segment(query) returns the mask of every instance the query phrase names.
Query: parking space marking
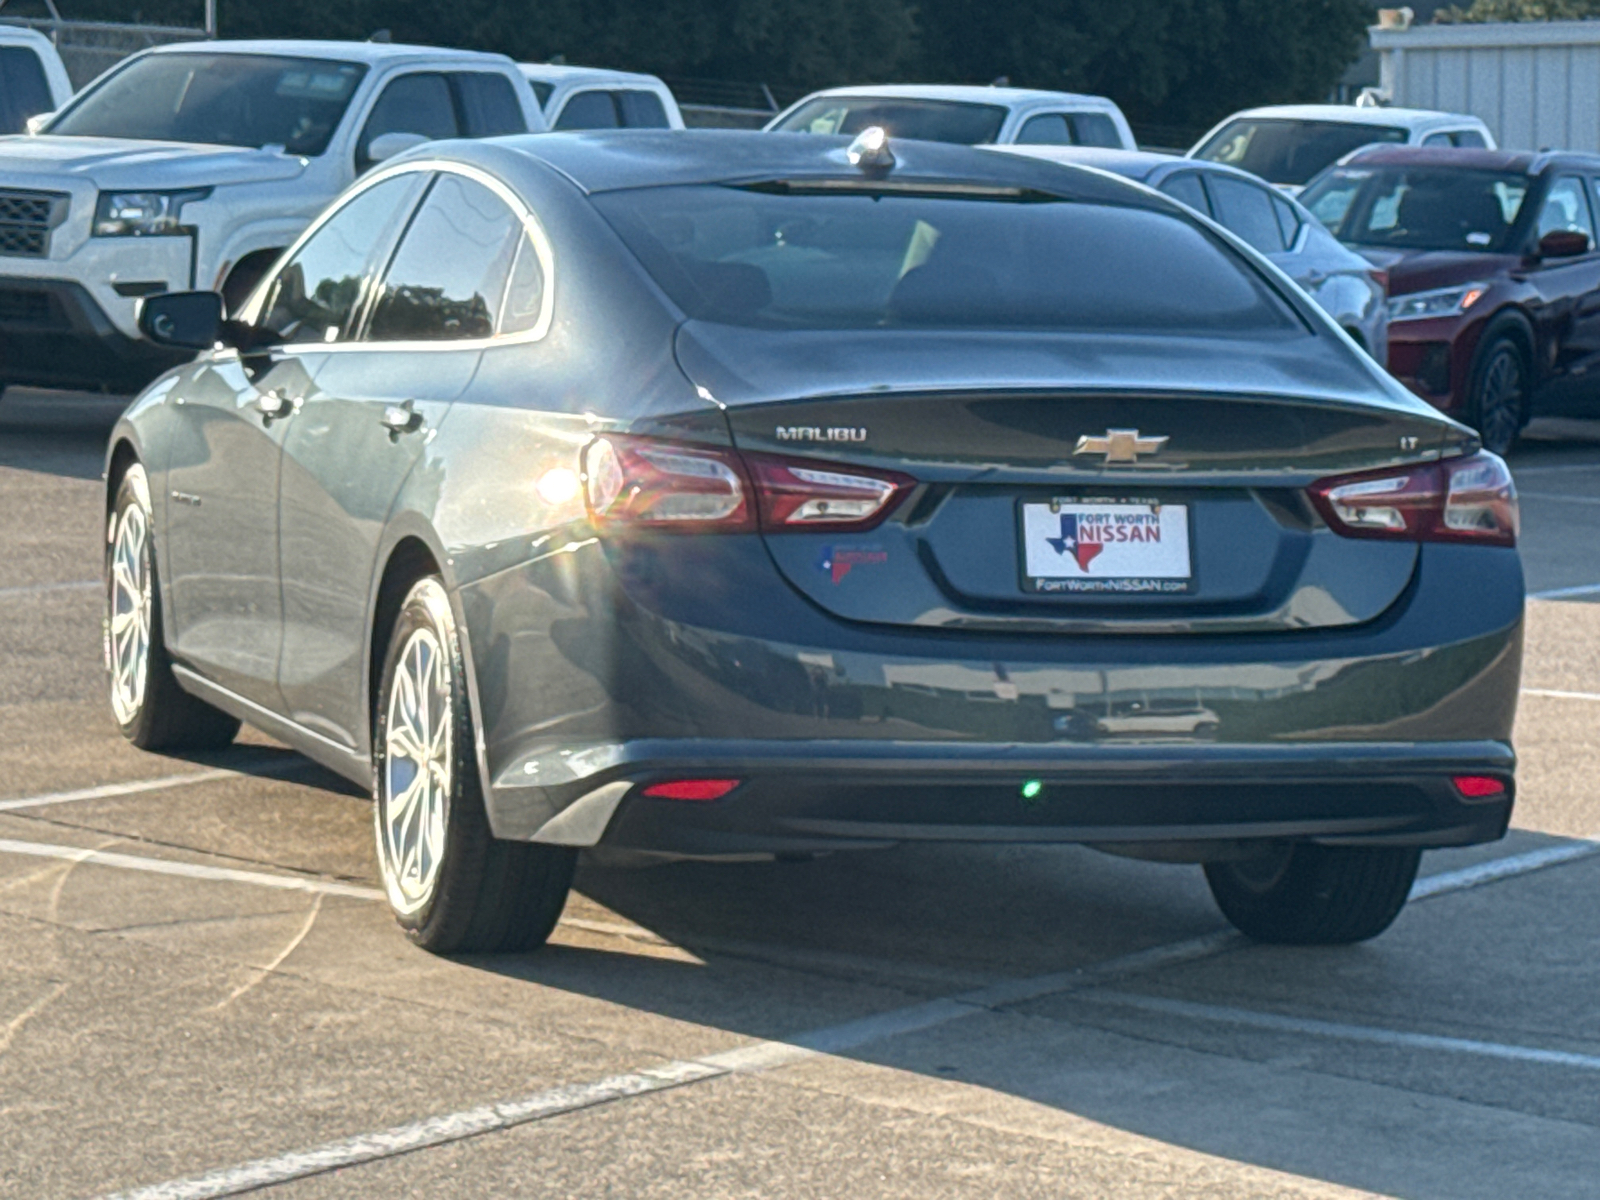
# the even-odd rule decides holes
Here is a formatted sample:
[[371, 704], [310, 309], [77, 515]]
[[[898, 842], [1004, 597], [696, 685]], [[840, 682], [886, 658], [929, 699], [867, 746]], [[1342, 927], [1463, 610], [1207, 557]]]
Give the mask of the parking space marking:
[[1473, 1055], [1504, 1060], [1600, 1071], [1600, 1056], [1512, 1044], [1410, 1032], [1382, 1027], [1334, 1022], [1122, 992], [1107, 991], [1080, 995], [1079, 1000], [1192, 1020], [1202, 1020], [1276, 1032], [1413, 1049], [1420, 1049]]
[[1591, 505], [1600, 505], [1600, 497], [1565, 494], [1524, 491], [1518, 491], [1518, 499], [1532, 499], [1548, 501], [1566, 502]]
[[18, 596], [42, 594], [61, 591], [100, 589], [105, 585], [99, 580], [57, 583], [17, 586], [0, 588], [0, 599]]
[[241, 883], [283, 890], [341, 896], [366, 900], [381, 900], [385, 894], [378, 889], [309, 877], [273, 874], [95, 850], [88, 848], [0, 838], [0, 852], [55, 859], [185, 878]]
[[1541, 601], [1600, 594], [1600, 583], [1584, 584], [1547, 590], [1528, 594], [1528, 599]]
[[277, 779], [313, 769], [314, 765], [308, 760], [294, 760], [269, 773], [253, 772], [235, 768], [217, 768], [168, 776], [5, 800], [0, 800], [0, 812], [15, 811], [78, 801], [111, 798], [232, 778], [264, 778]]
[[[522, 1099], [420, 1120], [377, 1133], [338, 1140], [312, 1148], [115, 1194], [105, 1200], [211, 1200], [493, 1132], [545, 1118], [733, 1074], [759, 1074], [824, 1055], [844, 1053], [895, 1036], [925, 1030], [1034, 999], [1087, 990], [1127, 974], [1206, 957], [1245, 944], [1241, 934], [1221, 931], [1137, 952], [1075, 970], [996, 984], [776, 1040], [764, 1041], [691, 1060], [681, 1060], [592, 1083], [561, 1086]], [[1472, 1053], [1544, 1064], [1600, 1069], [1600, 1058], [1563, 1052], [1306, 1020], [1217, 1008], [1235, 1024], [1284, 1021], [1305, 1027], [1298, 1032], [1338, 1031], [1340, 1036], [1417, 1048]], [[1425, 899], [1600, 853], [1600, 839], [1587, 839], [1424, 878], [1413, 891], [1413, 899]]]
[[1512, 467], [1514, 477], [1545, 474], [1575, 472], [1600, 472], [1600, 462], [1593, 463], [1580, 463], [1550, 464], [1526, 467]]
[[1600, 693], [1581, 692], [1552, 689], [1522, 688], [1520, 693], [1527, 695], [1563, 699], [1600, 702]]

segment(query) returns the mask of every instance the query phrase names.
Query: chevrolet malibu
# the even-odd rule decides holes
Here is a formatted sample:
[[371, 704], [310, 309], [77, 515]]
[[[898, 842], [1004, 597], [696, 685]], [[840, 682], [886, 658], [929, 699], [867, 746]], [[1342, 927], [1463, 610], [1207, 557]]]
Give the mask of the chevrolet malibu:
[[1390, 381], [1285, 277], [1168, 198], [1100, 173], [933, 143], [891, 142], [875, 129], [857, 138], [633, 131], [433, 144], [373, 171], [321, 216], [230, 319], [212, 292], [152, 296], [141, 307], [147, 336], [200, 354], [147, 389], [113, 431], [108, 457], [106, 650], [111, 708], [127, 738], [147, 749], [226, 744], [244, 720], [373, 790], [377, 860], [393, 912], [412, 940], [437, 952], [529, 949], [545, 940], [563, 905], [578, 848], [602, 846], [655, 858], [798, 857], [919, 842], [1082, 843], [1134, 858], [1201, 864], [1224, 914], [1257, 939], [1343, 943], [1378, 935], [1404, 905], [1423, 849], [1499, 838], [1511, 814], [1523, 595], [1510, 476], [1472, 434]]

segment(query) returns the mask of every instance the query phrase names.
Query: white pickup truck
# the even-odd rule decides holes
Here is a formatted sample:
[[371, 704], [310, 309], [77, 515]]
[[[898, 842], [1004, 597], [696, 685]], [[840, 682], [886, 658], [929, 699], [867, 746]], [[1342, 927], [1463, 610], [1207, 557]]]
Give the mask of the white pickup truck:
[[23, 132], [30, 118], [40, 113], [54, 110], [65, 104], [73, 92], [67, 72], [56, 49], [49, 39], [34, 30], [0, 22], [0, 135]]
[[303, 41], [191, 42], [142, 52], [103, 76], [27, 136], [0, 137], [0, 384], [124, 392], [136, 390], [181, 358], [139, 337], [135, 310], [140, 297], [174, 290], [214, 287], [236, 306], [277, 256], [336, 195], [371, 165], [429, 140], [545, 130], [540, 105], [515, 63], [505, 56], [393, 44]]

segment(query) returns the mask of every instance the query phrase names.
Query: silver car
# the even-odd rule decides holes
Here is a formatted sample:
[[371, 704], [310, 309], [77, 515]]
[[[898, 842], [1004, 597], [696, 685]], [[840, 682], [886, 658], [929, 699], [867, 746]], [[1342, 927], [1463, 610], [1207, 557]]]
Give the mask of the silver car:
[[1302, 287], [1380, 365], [1387, 362], [1387, 276], [1361, 256], [1347, 249], [1303, 206], [1245, 171], [1219, 164], [1154, 153], [1083, 148], [1007, 146], [1007, 152], [1110, 171], [1146, 184], [1211, 218], [1264, 255]]

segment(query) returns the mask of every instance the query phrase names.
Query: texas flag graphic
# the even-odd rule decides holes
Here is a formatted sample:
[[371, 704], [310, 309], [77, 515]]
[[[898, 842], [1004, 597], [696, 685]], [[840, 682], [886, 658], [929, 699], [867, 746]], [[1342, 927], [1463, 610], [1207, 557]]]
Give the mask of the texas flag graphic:
[[1084, 541], [1079, 538], [1078, 515], [1062, 513], [1060, 517], [1060, 536], [1045, 539], [1060, 555], [1074, 557], [1080, 569], [1087, 572], [1089, 564], [1101, 552], [1104, 547], [1100, 540]]

